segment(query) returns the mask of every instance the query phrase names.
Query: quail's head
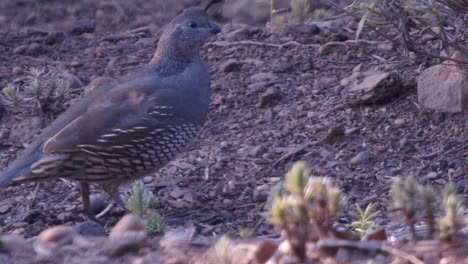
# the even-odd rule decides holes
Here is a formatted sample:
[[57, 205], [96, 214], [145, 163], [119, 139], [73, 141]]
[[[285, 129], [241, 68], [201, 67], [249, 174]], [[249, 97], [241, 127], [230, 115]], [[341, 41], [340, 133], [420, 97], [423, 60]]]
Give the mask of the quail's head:
[[160, 41], [164, 45], [171, 45], [170, 49], [175, 48], [180, 52], [188, 55], [187, 53], [197, 52], [199, 48], [207, 38], [221, 32], [221, 28], [215, 24], [209, 21], [207, 13], [204, 9], [192, 8], [185, 11], [170, 22], [164, 31]]

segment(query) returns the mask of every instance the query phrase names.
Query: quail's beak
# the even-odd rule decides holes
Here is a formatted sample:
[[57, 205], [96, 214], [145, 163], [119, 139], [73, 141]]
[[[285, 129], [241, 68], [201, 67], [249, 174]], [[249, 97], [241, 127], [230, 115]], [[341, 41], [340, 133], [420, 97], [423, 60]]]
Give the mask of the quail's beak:
[[217, 34], [221, 32], [222, 31], [220, 27], [218, 25], [211, 23], [210, 24], [210, 28], [209, 32], [213, 34]]

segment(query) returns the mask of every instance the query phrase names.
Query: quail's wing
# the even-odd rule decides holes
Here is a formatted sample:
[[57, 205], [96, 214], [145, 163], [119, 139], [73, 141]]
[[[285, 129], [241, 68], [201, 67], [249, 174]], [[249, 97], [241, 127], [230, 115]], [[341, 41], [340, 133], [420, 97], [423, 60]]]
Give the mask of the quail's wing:
[[154, 83], [130, 83], [118, 87], [92, 105], [88, 111], [73, 121], [52, 137], [44, 144], [43, 151], [47, 153], [56, 153], [81, 150], [98, 159], [122, 164], [131, 163], [133, 159], [138, 163], [144, 162], [146, 167], [155, 166], [169, 159], [197, 133], [198, 126], [186, 118], [176, 106], [178, 98], [173, 91], [174, 87], [155, 89]]

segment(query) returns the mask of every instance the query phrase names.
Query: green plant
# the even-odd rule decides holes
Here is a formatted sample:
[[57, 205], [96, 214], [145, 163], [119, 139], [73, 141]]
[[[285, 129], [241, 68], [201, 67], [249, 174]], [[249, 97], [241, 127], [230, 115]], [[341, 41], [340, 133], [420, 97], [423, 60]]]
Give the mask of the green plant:
[[131, 191], [121, 196], [125, 204], [127, 209], [131, 212], [144, 220], [147, 229], [150, 233], [155, 234], [163, 234], [166, 225], [162, 217], [162, 216], [151, 210], [154, 203], [154, 197], [153, 193], [147, 190], [142, 180], [138, 180], [133, 183]]
[[421, 200], [422, 209], [423, 209], [427, 222], [429, 229], [429, 237], [433, 237], [433, 236], [435, 232], [435, 215], [437, 198], [435, 193], [432, 187], [430, 186], [419, 186], [418, 189], [418, 193]]
[[405, 219], [406, 223], [410, 228], [411, 236], [413, 242], [416, 241], [416, 229], [415, 231], [417, 200], [416, 201], [417, 188], [416, 183], [413, 177], [407, 177], [405, 181], [400, 178], [395, 178], [392, 184], [391, 191], [392, 197], [394, 204], [395, 208], [400, 211], [403, 215]]
[[287, 194], [276, 196], [272, 204], [270, 212], [272, 222], [283, 230], [285, 236], [289, 241], [292, 247], [294, 254], [303, 262], [306, 258], [305, 245], [308, 240], [316, 240], [316, 238], [341, 237], [342, 234], [333, 227], [332, 219], [340, 213], [343, 207], [345, 199], [338, 188], [334, 186], [329, 178], [319, 177], [312, 177], [310, 171], [304, 162], [297, 162], [286, 176], [285, 186], [288, 192]]
[[291, 0], [290, 7], [291, 5], [292, 12], [293, 18], [292, 16], [291, 22], [295, 23], [299, 22], [303, 22], [308, 14], [309, 14], [311, 7], [309, 1], [310, 0]]
[[457, 239], [461, 234], [459, 232], [460, 228], [468, 224], [468, 222], [464, 214], [465, 210], [463, 204], [458, 198], [455, 191], [455, 187], [451, 184], [446, 186], [443, 193], [443, 209], [444, 213], [443, 217], [439, 220], [440, 235], [441, 239], [448, 241], [453, 241]]
[[159, 214], [155, 212], [151, 212], [145, 215], [145, 224], [147, 228], [147, 229], [151, 234], [156, 235], [163, 234], [165, 230], [166, 226], [166, 224], [162, 216]]
[[9, 84], [4, 88], [2, 90], [3, 95], [2, 97], [2, 101], [5, 106], [10, 107], [14, 107], [19, 105], [21, 101], [21, 99], [18, 87], [15, 86], [11, 84]]
[[1, 98], [4, 105], [11, 110], [18, 110], [17, 108], [25, 111], [42, 112], [52, 109], [60, 108], [63, 101], [69, 99], [70, 91], [70, 87], [68, 81], [69, 73], [65, 71], [61, 71], [53, 69], [47, 71], [43, 68], [31, 68], [27, 73], [27, 75], [21, 88], [12, 84], [8, 84], [5, 88], [2, 89], [2, 94]]
[[122, 196], [122, 199], [125, 203], [128, 210], [134, 214], [140, 217], [144, 216], [152, 203], [154, 199], [154, 197], [152, 193], [146, 189], [142, 180], [138, 180], [133, 183], [131, 192], [127, 193]]
[[252, 238], [254, 237], [254, 233], [252, 229], [248, 228], [240, 228], [238, 232], [239, 232], [239, 235], [241, 239], [247, 239]]
[[233, 241], [226, 235], [223, 235], [216, 243], [214, 246], [214, 252], [217, 263], [224, 264], [233, 264], [233, 257], [235, 253]]
[[380, 214], [380, 211], [372, 212], [374, 209], [374, 205], [371, 203], [369, 203], [364, 211], [357, 203], [355, 206], [355, 211], [350, 214], [358, 219], [358, 220], [352, 223], [351, 226], [352, 227], [358, 232], [362, 239], [362, 237], [363, 237], [371, 231], [374, 230], [379, 227], [379, 226], [374, 223], [374, 219]]

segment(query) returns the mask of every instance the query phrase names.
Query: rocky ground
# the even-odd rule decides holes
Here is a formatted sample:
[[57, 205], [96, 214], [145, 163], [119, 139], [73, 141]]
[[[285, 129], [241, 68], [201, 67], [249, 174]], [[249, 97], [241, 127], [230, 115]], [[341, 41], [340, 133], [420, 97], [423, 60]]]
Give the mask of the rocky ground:
[[[214, 15], [220, 19], [224, 33], [211, 39], [203, 48], [202, 54], [210, 69], [213, 89], [209, 119], [199, 136], [188, 150], [156, 174], [144, 178], [146, 186], [157, 195], [157, 211], [166, 218], [170, 227], [193, 228], [199, 237], [227, 234], [237, 237], [241, 228], [251, 228], [258, 237], [277, 234], [265, 216], [269, 191], [283, 180], [285, 174], [295, 161], [306, 160], [316, 174], [331, 177], [347, 196], [349, 209], [357, 203], [364, 206], [372, 201], [382, 213], [377, 220], [378, 224], [394, 228], [399, 218], [390, 210], [389, 191], [391, 180], [397, 176], [415, 176], [419, 183], [431, 183], [438, 191], [451, 180], [456, 186], [461, 198], [465, 201], [468, 194], [467, 153], [467, 117], [465, 113], [439, 113], [424, 108], [418, 103], [415, 76], [438, 61], [411, 54], [404, 58], [398, 48], [371, 32], [366, 32], [358, 43], [347, 40], [353, 40], [358, 22], [348, 17], [312, 25], [281, 26], [237, 25], [216, 11]], [[150, 1], [78, 1], [66, 6], [59, 1], [46, 1], [38, 5], [31, 1], [11, 1], [0, 3], [0, 88], [12, 83], [21, 86], [31, 67], [65, 70], [77, 77], [71, 97], [79, 97], [83, 92], [82, 86], [99, 77], [118, 78], [146, 64], [153, 54], [161, 27], [184, 8], [201, 1]], [[63, 224], [72, 226], [84, 221], [80, 211], [79, 190], [75, 183], [58, 180], [42, 183], [29, 183], [0, 190], [0, 233], [32, 237], [49, 227]], [[41, 113], [4, 108], [0, 109], [0, 168], [6, 167], [35, 136], [74, 100]], [[402, 89], [397, 95], [377, 103], [365, 105], [349, 105], [343, 99], [347, 76], [368, 71], [395, 72], [401, 82]], [[120, 209], [114, 208], [103, 218], [107, 231], [124, 215]], [[107, 204], [98, 202], [106, 198], [97, 187], [92, 190], [99, 209]], [[339, 222], [350, 223], [352, 218], [345, 214]], [[433, 47], [429, 39], [425, 45]]]

